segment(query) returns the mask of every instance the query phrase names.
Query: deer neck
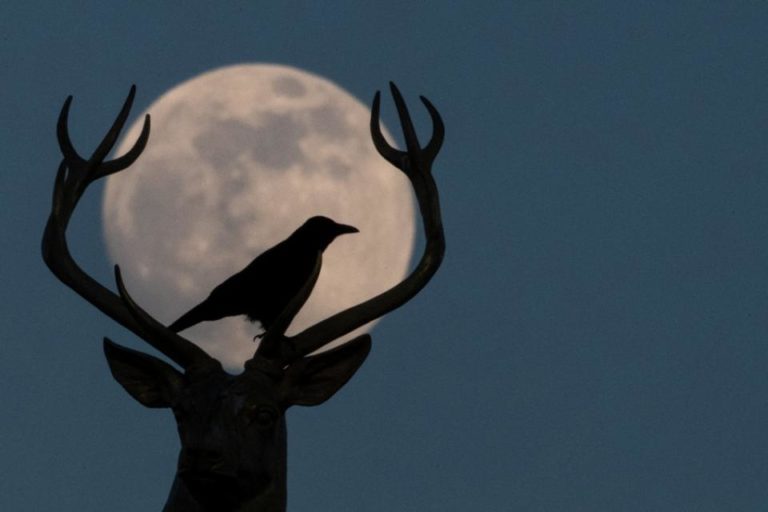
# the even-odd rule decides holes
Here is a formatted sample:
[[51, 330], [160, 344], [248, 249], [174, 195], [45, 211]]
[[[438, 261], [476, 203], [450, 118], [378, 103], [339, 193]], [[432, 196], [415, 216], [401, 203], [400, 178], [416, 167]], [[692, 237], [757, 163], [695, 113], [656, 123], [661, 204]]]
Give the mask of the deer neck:
[[286, 494], [285, 480], [250, 500], [223, 508], [220, 504], [213, 508], [207, 507], [196, 500], [189, 491], [185, 483], [177, 476], [174, 481], [168, 500], [162, 512], [286, 512]]

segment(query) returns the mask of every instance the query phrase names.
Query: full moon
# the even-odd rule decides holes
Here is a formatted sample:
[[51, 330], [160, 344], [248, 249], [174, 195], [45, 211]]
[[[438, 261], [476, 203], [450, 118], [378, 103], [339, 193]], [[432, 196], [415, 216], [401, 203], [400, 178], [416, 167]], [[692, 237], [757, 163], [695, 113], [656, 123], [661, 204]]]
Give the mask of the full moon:
[[[321, 273], [313, 293], [287, 332], [293, 334], [335, 313], [378, 294], [401, 280], [407, 271], [414, 244], [414, 204], [407, 179], [377, 154], [369, 137], [370, 109], [331, 81], [298, 69], [281, 65], [253, 64], [225, 67], [202, 74], [169, 90], [151, 105], [152, 131], [145, 153], [128, 169], [107, 179], [103, 201], [103, 228], [110, 256], [122, 268], [127, 287], [139, 304], [166, 325], [204, 299], [217, 284], [241, 269], [262, 252], [287, 237], [310, 216], [323, 215], [358, 228], [360, 233], [341, 236], [325, 251]], [[261, 329], [239, 316], [203, 323], [182, 332], [231, 370], [239, 370], [256, 348], [253, 338]], [[124, 135], [116, 154], [123, 154], [136, 141], [144, 115]]]

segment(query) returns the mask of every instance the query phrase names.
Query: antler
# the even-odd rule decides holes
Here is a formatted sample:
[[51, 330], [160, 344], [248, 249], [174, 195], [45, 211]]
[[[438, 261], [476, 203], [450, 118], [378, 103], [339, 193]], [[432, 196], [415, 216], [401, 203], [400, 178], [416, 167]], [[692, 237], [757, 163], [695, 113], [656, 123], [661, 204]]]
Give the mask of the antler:
[[382, 134], [379, 121], [380, 93], [376, 92], [373, 102], [370, 127], [374, 145], [381, 156], [403, 172], [411, 182], [416, 196], [424, 226], [426, 238], [426, 246], [420, 261], [408, 277], [390, 289], [364, 302], [336, 314], [308, 328], [294, 336], [285, 338], [294, 349], [288, 356], [288, 360], [294, 360], [310, 353], [363, 325], [401, 306], [417, 294], [428, 282], [438, 269], [444, 256], [445, 244], [437, 188], [431, 173], [431, 166], [444, 140], [444, 125], [436, 108], [424, 96], [420, 97], [432, 120], [433, 134], [428, 144], [421, 148], [405, 103], [396, 85], [390, 81], [390, 88], [397, 109], [405, 140], [406, 151], [399, 151], [388, 144]]
[[[416, 295], [429, 281], [442, 262], [445, 246], [437, 188], [431, 173], [431, 166], [443, 142], [444, 126], [437, 109], [424, 96], [420, 97], [432, 119], [434, 135], [424, 149], [420, 146], [404, 100], [394, 83], [389, 84], [397, 109], [406, 145], [406, 151], [397, 150], [388, 144], [382, 134], [379, 122], [380, 94], [377, 90], [373, 102], [371, 120], [371, 135], [377, 151], [388, 161], [405, 173], [412, 185], [418, 202], [426, 236], [425, 251], [417, 266], [406, 279], [385, 292], [322, 321], [291, 337], [284, 337], [285, 330], [307, 299], [319, 274], [321, 259], [319, 253], [312, 276], [288, 305], [265, 336], [256, 355], [291, 362], [308, 354], [363, 325], [399, 307]], [[220, 363], [188, 340], [166, 328], [136, 304], [126, 290], [117, 265], [115, 271], [119, 296], [103, 286], [83, 271], [72, 258], [66, 240], [66, 231], [73, 211], [88, 186], [94, 181], [127, 168], [139, 157], [146, 145], [150, 129], [150, 116], [146, 116], [141, 133], [133, 147], [124, 156], [108, 161], [103, 161], [114, 145], [129, 114], [136, 93], [133, 85], [121, 110], [107, 134], [87, 161], [78, 154], [70, 140], [67, 124], [72, 95], [65, 101], [57, 125], [57, 135], [63, 158], [58, 170], [54, 189], [52, 210], [47, 223], [42, 244], [43, 257], [50, 270], [64, 283], [104, 313], [146, 341], [185, 369], [192, 367], [220, 367]]]
[[106, 288], [82, 270], [71, 256], [67, 245], [66, 232], [71, 216], [81, 197], [89, 185], [99, 179], [127, 168], [137, 159], [144, 149], [148, 140], [150, 128], [150, 116], [146, 115], [141, 133], [133, 147], [124, 156], [108, 161], [104, 160], [113, 147], [128, 117], [134, 99], [136, 87], [132, 86], [120, 112], [111, 127], [89, 159], [84, 159], [75, 150], [68, 133], [68, 118], [72, 95], [67, 98], [62, 108], [57, 125], [57, 135], [63, 158], [57, 173], [54, 190], [52, 210], [45, 229], [42, 244], [43, 260], [56, 277], [104, 313], [137, 335], [184, 368], [196, 365], [204, 366], [219, 365], [217, 361], [191, 342], [169, 331], [136, 305], [125, 290], [117, 268], [116, 275], [120, 296]]

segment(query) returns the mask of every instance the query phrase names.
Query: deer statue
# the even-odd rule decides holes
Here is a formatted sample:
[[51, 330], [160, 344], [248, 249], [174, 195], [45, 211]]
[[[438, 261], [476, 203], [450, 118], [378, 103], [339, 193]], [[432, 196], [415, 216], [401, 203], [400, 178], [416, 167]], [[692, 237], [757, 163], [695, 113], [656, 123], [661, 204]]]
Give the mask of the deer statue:
[[274, 512], [286, 510], [286, 409], [293, 405], [314, 406], [327, 400], [350, 379], [366, 358], [371, 346], [371, 337], [366, 334], [317, 355], [308, 355], [411, 300], [428, 282], [441, 264], [445, 246], [437, 189], [430, 170], [444, 138], [444, 126], [436, 109], [426, 98], [420, 97], [432, 120], [433, 136], [427, 145], [421, 148], [404, 101], [395, 85], [389, 83], [407, 145], [404, 152], [388, 145], [379, 127], [380, 93], [374, 95], [370, 127], [373, 142], [380, 155], [408, 176], [417, 198], [426, 236], [425, 250], [418, 264], [404, 280], [379, 295], [336, 314], [292, 336], [284, 335], [291, 321], [309, 295], [321, 269], [319, 252], [313, 274], [265, 334], [241, 375], [225, 373], [219, 361], [145, 312], [129, 295], [117, 265], [115, 271], [117, 294], [96, 281], [74, 261], [67, 246], [66, 231], [73, 212], [87, 187], [96, 180], [128, 168], [141, 154], [149, 138], [150, 118], [148, 114], [135, 145], [123, 156], [106, 160], [128, 116], [136, 93], [133, 85], [113, 125], [88, 160], [77, 154], [68, 134], [68, 119], [72, 96], [66, 99], [57, 122], [57, 138], [63, 157], [56, 176], [51, 211], [42, 240], [43, 259], [56, 277], [101, 311], [161, 352], [182, 370], [158, 358], [104, 339], [104, 351], [113, 377], [136, 400], [146, 407], [171, 408], [177, 421], [181, 447], [176, 474], [164, 512]]

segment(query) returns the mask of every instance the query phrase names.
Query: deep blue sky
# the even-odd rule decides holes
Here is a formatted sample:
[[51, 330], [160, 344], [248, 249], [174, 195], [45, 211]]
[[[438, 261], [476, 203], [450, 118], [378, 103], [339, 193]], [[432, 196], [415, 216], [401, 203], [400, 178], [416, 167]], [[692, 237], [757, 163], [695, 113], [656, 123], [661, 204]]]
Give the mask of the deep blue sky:
[[[0, 116], [2, 256], [0, 267], [0, 390], [4, 413], [0, 425], [0, 509], [14, 511], [159, 510], [171, 485], [178, 445], [171, 413], [140, 408], [110, 377], [100, 348], [103, 334], [138, 348], [145, 346], [56, 281], [40, 261], [39, 245], [59, 156], [53, 130], [63, 98], [75, 94], [71, 129], [77, 146], [91, 149], [111, 121], [131, 82], [139, 85], [135, 114], [172, 86], [209, 69], [242, 62], [270, 62], [297, 66], [331, 79], [366, 102], [392, 79], [416, 108], [418, 94], [427, 95], [443, 113], [449, 135], [435, 168], [442, 196], [449, 251], [440, 273], [416, 299], [390, 316], [375, 330], [373, 353], [355, 378], [329, 404], [289, 412], [289, 511], [303, 511], [757, 511], [768, 506], [768, 52], [768, 6], [763, 2], [489, 2], [306, 2], [25, 2], [4, 2], [0, 10]], [[76, 257], [99, 279], [109, 282], [111, 272], [100, 233], [100, 186], [83, 200], [69, 237]]]

